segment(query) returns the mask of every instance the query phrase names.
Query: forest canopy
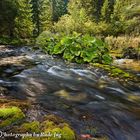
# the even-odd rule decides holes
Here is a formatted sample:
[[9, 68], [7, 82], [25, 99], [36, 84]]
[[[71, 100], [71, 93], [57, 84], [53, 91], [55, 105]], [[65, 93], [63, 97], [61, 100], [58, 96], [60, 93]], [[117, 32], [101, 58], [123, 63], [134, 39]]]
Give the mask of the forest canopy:
[[0, 0], [0, 36], [6, 36], [12, 38], [29, 38], [36, 37], [45, 30], [50, 31], [54, 33], [58, 32], [60, 33], [69, 34], [75, 31], [79, 33], [87, 33], [92, 35], [107, 36], [111, 35], [115, 36], [124, 35], [128, 35], [139, 36], [140, 32], [140, 0]]

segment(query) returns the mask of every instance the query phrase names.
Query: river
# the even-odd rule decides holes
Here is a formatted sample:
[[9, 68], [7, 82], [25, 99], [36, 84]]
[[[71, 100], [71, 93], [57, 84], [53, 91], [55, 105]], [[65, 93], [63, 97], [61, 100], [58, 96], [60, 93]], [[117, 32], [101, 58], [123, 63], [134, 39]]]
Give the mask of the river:
[[[0, 86], [5, 88], [9, 91], [4, 93], [1, 92], [1, 97], [4, 96], [11, 97], [15, 99], [25, 100], [30, 100], [34, 104], [40, 105], [43, 109], [60, 116], [68, 121], [77, 132], [78, 134], [85, 133], [94, 133], [97, 131], [96, 135], [107, 135], [110, 140], [140, 140], [140, 82], [130, 81], [121, 82], [108, 76], [106, 72], [104, 72], [98, 68], [94, 68], [88, 64], [81, 65], [73, 63], [68, 63], [57, 57], [52, 57], [47, 55], [43, 53], [38, 50], [34, 51], [28, 47], [7, 47], [3, 46], [0, 50], [0, 57], [1, 61], [0, 70]], [[32, 63], [27, 65], [28, 61], [25, 61], [24, 65], [19, 63], [20, 59], [24, 60], [28, 60]], [[140, 71], [135, 71], [134, 73], [140, 80]], [[8, 65], [2, 65], [2, 63], [8, 62]]]

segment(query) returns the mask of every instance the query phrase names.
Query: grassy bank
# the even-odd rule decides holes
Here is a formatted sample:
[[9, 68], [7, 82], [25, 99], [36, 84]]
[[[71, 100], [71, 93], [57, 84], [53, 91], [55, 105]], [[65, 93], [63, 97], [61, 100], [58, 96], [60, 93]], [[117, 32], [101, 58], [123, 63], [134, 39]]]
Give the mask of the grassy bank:
[[135, 37], [131, 36], [120, 36], [116, 37], [110, 36], [105, 38], [105, 42], [107, 43], [110, 50], [111, 54], [114, 58], [125, 58], [136, 59], [140, 59], [140, 36]]

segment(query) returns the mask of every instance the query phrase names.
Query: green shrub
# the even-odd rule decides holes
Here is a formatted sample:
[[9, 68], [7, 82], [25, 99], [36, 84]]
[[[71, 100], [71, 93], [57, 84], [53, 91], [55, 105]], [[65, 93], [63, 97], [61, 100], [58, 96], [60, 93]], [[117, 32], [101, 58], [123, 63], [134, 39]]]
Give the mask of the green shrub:
[[[89, 35], [83, 35], [76, 33], [74, 33], [71, 35], [61, 37], [57, 35], [51, 36], [51, 38], [47, 36], [45, 38], [45, 35], [38, 37], [37, 42], [41, 47], [46, 52], [53, 55], [62, 55], [64, 59], [65, 59], [72, 62], [82, 63], [87, 62], [95, 62], [109, 64], [112, 62], [112, 58], [110, 57], [108, 48], [106, 44], [99, 39], [96, 38]], [[38, 43], [39, 42], [43, 42], [42, 43]]]
[[47, 39], [52, 37], [53, 36], [51, 32], [45, 31], [43, 32], [42, 32], [36, 40], [36, 44], [40, 46], [45, 47], [46, 45]]
[[101, 21], [97, 23], [88, 19], [82, 21], [82, 18], [81, 20], [77, 18], [74, 18], [70, 15], [65, 15], [63, 16], [62, 16], [58, 22], [54, 24], [54, 30], [57, 32], [61, 33], [70, 34], [75, 31], [76, 32], [80, 33], [84, 33], [85, 35], [85, 33], [90, 34], [99, 35], [108, 36], [106, 35], [111, 34], [110, 31], [110, 26], [111, 28], [110, 24], [103, 21]]

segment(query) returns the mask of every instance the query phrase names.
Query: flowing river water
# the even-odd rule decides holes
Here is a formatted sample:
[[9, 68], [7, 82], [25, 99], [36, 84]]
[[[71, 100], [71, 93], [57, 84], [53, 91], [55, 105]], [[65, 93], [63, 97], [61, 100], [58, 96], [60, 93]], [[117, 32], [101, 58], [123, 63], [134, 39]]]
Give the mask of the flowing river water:
[[[4, 96], [11, 97], [15, 99], [25, 100], [29, 100], [36, 104], [40, 105], [43, 109], [60, 116], [68, 121], [76, 131], [78, 134], [87, 133], [96, 133], [96, 135], [107, 135], [110, 140], [140, 140], [140, 81], [128, 81], [122, 82], [107, 76], [107, 73], [103, 71], [98, 68], [94, 68], [87, 64], [81, 65], [72, 63], [68, 63], [56, 57], [54, 58], [50, 56], [44, 54], [39, 51], [32, 52], [28, 47], [14, 48], [16, 47], [7, 47], [3, 46], [0, 50], [0, 63], [8, 61], [10, 62], [6, 65], [0, 65], [0, 86], [5, 88], [9, 91], [4, 93], [2, 91], [0, 97]], [[11, 61], [19, 61], [22, 57], [29, 60], [32, 64], [27, 66], [19, 65]], [[140, 80], [140, 71], [135, 71], [134, 73]], [[25, 65], [29, 62], [25, 60]]]

